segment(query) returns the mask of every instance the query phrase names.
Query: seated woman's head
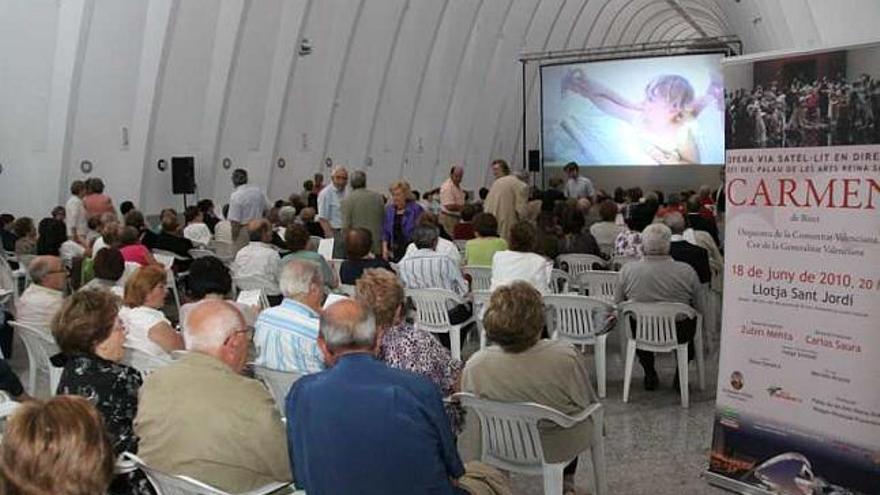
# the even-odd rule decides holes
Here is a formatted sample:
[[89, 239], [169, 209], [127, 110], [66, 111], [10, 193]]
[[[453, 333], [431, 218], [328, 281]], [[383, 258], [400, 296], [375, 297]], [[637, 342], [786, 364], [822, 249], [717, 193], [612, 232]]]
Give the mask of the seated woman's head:
[[38, 231], [38, 238], [35, 252], [39, 255], [54, 255], [58, 257], [61, 245], [67, 240], [67, 234], [65, 225], [62, 221], [48, 217], [40, 220]]
[[371, 308], [374, 314], [378, 328], [389, 328], [397, 323], [402, 314], [402, 308], [405, 297], [403, 285], [398, 277], [393, 273], [384, 268], [366, 269], [356, 283], [356, 298], [366, 306]]
[[362, 259], [369, 255], [372, 245], [372, 235], [370, 231], [364, 228], [355, 228], [348, 231], [345, 243], [348, 260], [357, 260]]
[[77, 291], [65, 300], [61, 308], [54, 317], [52, 323], [52, 333], [61, 352], [65, 354], [82, 354], [97, 355], [108, 360], [118, 362], [124, 357], [125, 330], [118, 318], [120, 299], [109, 291], [95, 288]]
[[509, 243], [510, 250], [520, 252], [533, 252], [536, 247], [537, 235], [535, 227], [530, 223], [526, 221], [519, 221], [511, 227]]
[[583, 213], [577, 208], [565, 208], [561, 217], [561, 224], [564, 234], [569, 235], [575, 235], [580, 234], [583, 230], [586, 222], [585, 221]]
[[30, 217], [19, 217], [12, 223], [12, 231], [18, 239], [37, 236], [33, 221]]
[[45, 402], [37, 400], [23, 403], [8, 421], [0, 448], [0, 492], [9, 495], [90, 495], [106, 493], [113, 476], [115, 458], [105, 424], [95, 407], [87, 399], [77, 396], [64, 395], [54, 397]]
[[293, 224], [285, 229], [285, 244], [292, 252], [296, 252], [304, 250], [308, 244], [310, 239], [310, 235], [308, 231], [304, 226], [297, 224]]
[[516, 281], [510, 284], [498, 287], [493, 291], [484, 315], [483, 322], [486, 332], [487, 338], [501, 346], [504, 351], [514, 353], [522, 352], [534, 346], [538, 341], [545, 323], [543, 303], [541, 294], [531, 285], [524, 281]]
[[232, 284], [232, 280], [229, 269], [218, 258], [211, 256], [195, 259], [190, 265], [187, 279], [188, 294], [192, 300], [197, 301], [202, 299], [209, 295], [214, 295], [223, 297], [231, 292]]
[[600, 203], [598, 211], [600, 218], [603, 222], [615, 222], [618, 211], [618, 207], [616, 203], [610, 199], [606, 199]]
[[653, 223], [644, 229], [642, 233], [642, 250], [645, 255], [668, 255], [670, 251], [671, 238], [672, 234], [670, 228], [663, 224], [657, 223]]
[[172, 209], [166, 209], [162, 211], [160, 219], [161, 223], [161, 228], [162, 232], [170, 234], [176, 234], [180, 227], [176, 211]]
[[477, 207], [472, 204], [466, 204], [461, 211], [461, 220], [464, 222], [472, 222], [474, 218], [478, 211]]
[[197, 206], [190, 206], [185, 209], [184, 213], [185, 221], [187, 225], [193, 223], [199, 223], [203, 222], [203, 213], [201, 209]]
[[126, 226], [121, 229], [119, 236], [119, 243], [121, 247], [137, 244], [139, 241], [140, 236], [140, 232], [136, 228], [132, 226]]
[[107, 247], [98, 251], [93, 260], [93, 269], [96, 278], [116, 282], [121, 278], [125, 269], [124, 259], [121, 253], [118, 249], [111, 247]]
[[164, 303], [166, 292], [166, 274], [163, 267], [156, 265], [148, 265], [140, 268], [131, 275], [126, 283], [124, 291], [124, 304], [132, 308], [142, 306], [146, 306], [158, 309], [162, 307]]
[[473, 220], [473, 227], [478, 237], [497, 237], [498, 235], [497, 231], [498, 227], [497, 219], [490, 213], [483, 212], [476, 215]]
[[126, 226], [130, 226], [140, 231], [146, 228], [143, 213], [135, 209], [131, 210], [124, 215], [124, 223]]

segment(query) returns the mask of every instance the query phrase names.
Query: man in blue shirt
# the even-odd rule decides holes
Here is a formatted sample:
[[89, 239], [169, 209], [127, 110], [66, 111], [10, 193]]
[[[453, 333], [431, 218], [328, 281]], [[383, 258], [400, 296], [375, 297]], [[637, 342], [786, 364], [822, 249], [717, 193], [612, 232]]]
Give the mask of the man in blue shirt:
[[455, 446], [439, 389], [427, 379], [409, 372], [391, 368], [374, 358], [382, 335], [378, 335], [374, 319], [368, 309], [355, 300], [347, 299], [334, 304], [321, 314], [318, 344], [329, 369], [299, 379], [291, 389], [286, 401], [288, 439], [296, 483], [310, 495], [369, 494], [466, 494], [457, 481], [465, 472]]

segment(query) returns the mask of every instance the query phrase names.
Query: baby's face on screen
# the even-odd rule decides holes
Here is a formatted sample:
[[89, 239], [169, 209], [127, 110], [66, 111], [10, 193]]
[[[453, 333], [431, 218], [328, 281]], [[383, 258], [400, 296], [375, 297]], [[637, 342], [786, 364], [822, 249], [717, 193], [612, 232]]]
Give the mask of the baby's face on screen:
[[670, 123], [679, 116], [682, 110], [678, 105], [674, 104], [659, 96], [648, 96], [643, 106], [643, 113], [646, 121], [656, 124]]

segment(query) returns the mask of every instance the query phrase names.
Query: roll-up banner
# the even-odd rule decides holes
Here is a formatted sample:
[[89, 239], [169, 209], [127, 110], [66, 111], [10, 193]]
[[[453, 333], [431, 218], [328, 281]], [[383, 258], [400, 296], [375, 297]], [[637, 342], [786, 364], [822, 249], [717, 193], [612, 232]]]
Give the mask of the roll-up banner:
[[880, 44], [828, 51], [733, 60], [724, 64], [726, 93], [726, 252], [722, 331], [716, 411], [708, 481], [741, 493], [802, 494], [880, 494]]

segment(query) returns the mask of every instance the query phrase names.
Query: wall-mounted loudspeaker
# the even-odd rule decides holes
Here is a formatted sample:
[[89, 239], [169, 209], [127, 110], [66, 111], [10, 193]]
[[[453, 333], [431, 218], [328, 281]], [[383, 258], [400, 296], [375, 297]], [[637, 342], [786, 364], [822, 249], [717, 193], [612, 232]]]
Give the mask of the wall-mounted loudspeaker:
[[194, 158], [191, 156], [183, 157], [172, 157], [171, 161], [172, 169], [172, 190], [173, 194], [195, 194]]
[[540, 150], [528, 150], [528, 168], [529, 172], [540, 172], [541, 168], [540, 157]]

